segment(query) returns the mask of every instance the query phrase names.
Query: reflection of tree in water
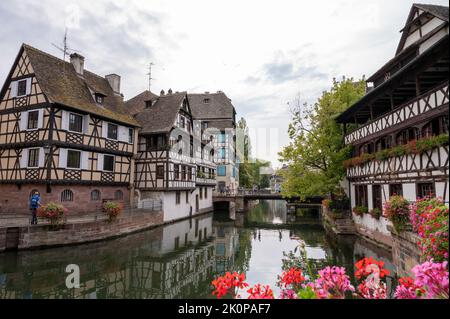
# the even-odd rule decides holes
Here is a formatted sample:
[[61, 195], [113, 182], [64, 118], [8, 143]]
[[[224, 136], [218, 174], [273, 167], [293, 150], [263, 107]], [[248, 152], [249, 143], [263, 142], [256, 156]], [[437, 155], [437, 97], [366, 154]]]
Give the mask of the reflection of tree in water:
[[246, 212], [245, 219], [248, 222], [271, 222], [271, 217], [269, 213], [270, 209], [268, 201], [260, 201], [259, 204], [252, 208], [250, 211]]
[[247, 272], [249, 268], [249, 262], [251, 257], [252, 245], [252, 230], [248, 229], [240, 229], [239, 234], [239, 248], [236, 254], [235, 263], [233, 269], [238, 272], [242, 273], [243, 272]]
[[[284, 270], [294, 267], [298, 267], [306, 274], [313, 277], [317, 275], [317, 272], [327, 266], [335, 265], [344, 266], [347, 270], [348, 274], [353, 273], [353, 243], [351, 239], [347, 240], [332, 238], [324, 232], [323, 228], [320, 225], [316, 227], [310, 225], [306, 226], [301, 226], [291, 231], [291, 238], [296, 238], [300, 244], [292, 251], [283, 252], [284, 257], [282, 261]], [[307, 251], [307, 247], [319, 247], [325, 251], [325, 258], [321, 259], [313, 259], [308, 256]]]

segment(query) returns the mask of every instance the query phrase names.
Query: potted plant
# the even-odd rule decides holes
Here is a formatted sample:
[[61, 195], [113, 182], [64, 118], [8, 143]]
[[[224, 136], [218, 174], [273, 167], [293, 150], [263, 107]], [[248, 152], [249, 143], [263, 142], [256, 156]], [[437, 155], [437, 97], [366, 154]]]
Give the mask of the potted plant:
[[109, 221], [113, 221], [121, 214], [123, 209], [122, 205], [116, 202], [110, 201], [108, 201], [103, 204], [103, 210], [107, 215], [109, 219]]
[[377, 208], [372, 208], [374, 209], [370, 210], [370, 215], [375, 219], [379, 220], [382, 214], [382, 213], [381, 209]]
[[363, 206], [355, 206], [353, 209], [353, 213], [358, 216], [362, 217], [364, 214], [368, 213], [368, 208]]
[[38, 216], [44, 218], [48, 220], [52, 226], [61, 225], [65, 224], [66, 220], [66, 216], [68, 211], [63, 205], [52, 202], [49, 203], [38, 208], [37, 213]]
[[330, 204], [333, 202], [329, 199], [323, 199], [322, 202], [323, 207], [328, 209], [330, 206]]
[[384, 208], [383, 215], [391, 221], [393, 225], [396, 232], [399, 232], [406, 229], [406, 228], [409, 223], [409, 202], [403, 197], [398, 195], [394, 195], [384, 204]]

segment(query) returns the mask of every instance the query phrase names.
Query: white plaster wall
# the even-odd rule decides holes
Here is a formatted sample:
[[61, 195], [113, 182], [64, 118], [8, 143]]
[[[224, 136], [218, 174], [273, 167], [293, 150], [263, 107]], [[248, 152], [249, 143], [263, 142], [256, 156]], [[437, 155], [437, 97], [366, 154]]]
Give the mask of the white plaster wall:
[[208, 216], [204, 217], [200, 217], [190, 220], [192, 221], [187, 220], [181, 221], [164, 227], [163, 230], [160, 253], [163, 254], [175, 250], [175, 238], [179, 237], [179, 247], [185, 246], [185, 237], [187, 233], [188, 237], [188, 242], [197, 243], [199, 238], [198, 233], [195, 237], [195, 228], [196, 220], [198, 220], [198, 230], [202, 230], [202, 240], [204, 237], [204, 229], [206, 229], [207, 236], [212, 235], [212, 216]]
[[383, 205], [390, 199], [389, 186], [388, 184], [383, 184], [382, 187], [382, 201]]
[[355, 187], [353, 183], [351, 183], [350, 191], [351, 193], [351, 206], [352, 208], [356, 206], [355, 193]]
[[368, 185], [368, 206], [369, 212], [372, 208], [373, 210], [373, 194], [372, 185]]
[[406, 183], [404, 184], [403, 185], [403, 197], [409, 201], [411, 202], [415, 202], [416, 200], [416, 184], [412, 183]]
[[190, 199], [190, 203], [186, 203], [185, 196], [185, 191], [180, 191], [180, 204], [176, 205], [176, 192], [175, 191], [171, 192], [163, 192], [163, 203], [164, 221], [168, 221], [183, 218], [188, 217], [190, 213], [190, 209], [192, 202]]
[[[215, 187], [210, 186], [201, 186], [202, 190], [203, 198], [200, 197], [200, 186], [197, 186], [195, 190], [191, 195], [190, 201], [193, 208], [193, 212], [195, 215], [195, 201], [196, 195], [199, 195], [199, 210], [211, 209], [212, 211], [213, 205], [213, 199], [212, 201], [213, 193], [213, 188]], [[204, 188], [206, 187], [207, 189], [207, 198], [205, 198], [204, 193]]]
[[361, 217], [354, 214], [353, 213], [353, 218], [354, 222], [365, 227], [366, 228], [371, 230], [378, 231], [381, 233], [385, 234], [390, 235], [390, 233], [387, 228], [388, 225], [392, 225], [393, 224], [384, 217], [380, 217], [379, 221], [368, 214], [365, 214]]
[[419, 30], [417, 30], [411, 34], [406, 38], [405, 43], [403, 49], [407, 48], [409, 46], [413, 43], [420, 39], [420, 35]]
[[443, 23], [444, 21], [436, 17], [435, 17], [421, 27], [422, 29], [422, 36], [424, 36], [435, 29], [437, 27]]
[[446, 182], [436, 182], [435, 184], [436, 196], [438, 197], [442, 197], [445, 203], [446, 202], [448, 205], [449, 201], [449, 188], [448, 181]]

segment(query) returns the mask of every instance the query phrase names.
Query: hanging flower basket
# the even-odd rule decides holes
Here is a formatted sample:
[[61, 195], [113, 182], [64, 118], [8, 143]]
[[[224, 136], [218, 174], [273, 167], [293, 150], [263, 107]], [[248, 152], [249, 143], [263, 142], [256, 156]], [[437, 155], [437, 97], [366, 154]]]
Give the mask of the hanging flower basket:
[[362, 217], [364, 214], [368, 213], [368, 208], [363, 206], [357, 206], [353, 208], [353, 213], [358, 216]]
[[382, 215], [382, 213], [381, 209], [377, 208], [373, 208], [375, 209], [370, 210], [370, 212], [369, 212], [371, 216], [375, 219], [379, 220]]
[[396, 232], [400, 232], [408, 229], [410, 225], [409, 214], [409, 203], [403, 196], [395, 195], [390, 198], [390, 200], [384, 204], [383, 216], [389, 219], [392, 223]]
[[37, 210], [37, 216], [44, 218], [48, 220], [52, 226], [63, 225], [66, 223], [67, 216], [68, 210], [63, 205], [52, 202], [51, 202], [46, 205], [41, 206]]
[[103, 203], [103, 210], [108, 217], [109, 221], [113, 221], [117, 219], [117, 217], [121, 214], [123, 210], [123, 206], [120, 204], [116, 202], [110, 201]]

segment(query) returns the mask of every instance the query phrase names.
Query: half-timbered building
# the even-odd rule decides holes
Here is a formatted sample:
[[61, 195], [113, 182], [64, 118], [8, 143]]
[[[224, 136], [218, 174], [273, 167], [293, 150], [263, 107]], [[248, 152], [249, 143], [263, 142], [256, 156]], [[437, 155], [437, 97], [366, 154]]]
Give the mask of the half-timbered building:
[[214, 150], [214, 162], [217, 166], [217, 174], [216, 178], [217, 184], [216, 191], [220, 192], [224, 192], [228, 189], [231, 194], [237, 191], [239, 186], [239, 160], [236, 154], [236, 111], [231, 101], [224, 92], [220, 91], [214, 93], [206, 92], [202, 94], [188, 94], [189, 101], [192, 109], [194, 119], [200, 123], [202, 127], [202, 135], [204, 140], [211, 140]]
[[215, 185], [215, 166], [210, 157], [213, 152], [211, 144], [201, 140], [199, 123], [194, 122], [188, 98], [186, 92], [173, 93], [170, 89], [166, 95], [163, 90], [160, 96], [155, 98], [154, 94], [144, 92], [126, 102], [127, 107], [135, 114], [135, 118], [142, 126], [139, 132], [136, 163], [135, 182], [137, 201], [142, 209], [156, 201], [162, 204], [165, 221], [177, 219], [213, 210], [212, 190]]
[[[448, 183], [449, 163], [448, 131], [449, 127], [449, 84], [448, 80], [449, 62], [449, 8], [441, 6], [414, 4], [411, 9], [405, 25], [401, 31], [401, 38], [394, 57], [367, 79], [367, 92], [362, 98], [339, 116], [336, 121], [343, 124], [346, 131], [344, 144], [353, 146], [353, 159], [347, 162], [347, 177], [349, 181], [351, 202], [352, 207], [359, 206], [366, 207], [370, 210], [376, 208], [382, 209], [384, 203], [394, 194], [402, 195], [410, 201], [432, 194], [443, 198], [447, 204], [449, 200], [449, 187]], [[378, 221], [367, 214], [361, 217], [354, 215], [354, 220], [362, 232], [373, 232], [379, 240], [388, 242], [387, 220], [383, 217]]]
[[0, 205], [0, 214], [27, 212], [29, 195], [34, 190], [40, 191], [43, 204], [52, 201], [61, 202], [72, 212], [84, 213], [98, 210], [103, 200], [113, 200], [129, 202], [134, 173], [133, 156], [135, 149], [135, 129], [139, 124], [126, 110], [120, 90], [120, 76], [113, 74], [102, 77], [84, 69], [84, 58], [78, 54], [71, 54], [69, 63], [28, 45], [24, 44], [20, 49], [0, 93], [0, 191], [2, 195]]

